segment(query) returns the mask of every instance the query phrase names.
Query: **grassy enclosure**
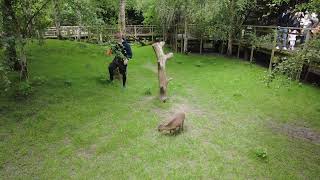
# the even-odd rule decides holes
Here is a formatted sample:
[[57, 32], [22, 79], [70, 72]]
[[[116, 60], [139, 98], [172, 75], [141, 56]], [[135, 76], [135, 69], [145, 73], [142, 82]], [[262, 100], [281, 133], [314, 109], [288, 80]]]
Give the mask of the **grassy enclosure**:
[[[176, 54], [167, 64], [167, 74], [174, 79], [169, 84], [169, 99], [167, 103], [159, 103], [156, 59], [151, 46], [133, 46], [134, 59], [129, 62], [128, 71], [128, 84], [126, 89], [122, 89], [119, 81], [110, 84], [106, 83], [108, 65], [113, 58], [104, 55], [105, 47], [68, 41], [47, 40], [42, 47], [35, 43], [28, 44], [30, 76], [33, 87], [32, 93], [26, 98], [17, 100], [11, 96], [0, 98], [0, 179], [30, 179], [37, 177], [44, 179], [60, 179], [67, 178], [80, 179], [97, 178], [138, 179], [189, 178], [262, 179], [318, 179], [320, 174], [320, 90], [312, 86], [293, 83], [289, 86], [277, 86], [284, 81], [275, 81], [271, 87], [266, 87], [262, 81], [266, 69], [240, 60], [216, 56], [205, 56]], [[157, 132], [157, 126], [177, 111], [186, 111], [185, 131], [176, 136], [163, 135]]]

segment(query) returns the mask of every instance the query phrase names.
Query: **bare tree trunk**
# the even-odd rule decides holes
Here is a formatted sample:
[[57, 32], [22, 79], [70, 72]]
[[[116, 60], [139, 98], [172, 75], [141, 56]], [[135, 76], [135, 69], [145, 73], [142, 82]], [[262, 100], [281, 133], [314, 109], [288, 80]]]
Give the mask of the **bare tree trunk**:
[[57, 34], [57, 38], [60, 39], [62, 39], [61, 29], [60, 14], [60, 9], [59, 0], [53, 0], [54, 10], [54, 17], [56, 30]]
[[166, 68], [166, 61], [173, 57], [173, 53], [164, 54], [163, 47], [165, 43], [163, 40], [162, 42], [156, 43], [155, 43], [152, 45], [157, 57], [158, 65], [158, 75], [160, 91], [160, 99], [162, 102], [166, 102], [167, 98], [167, 86], [169, 82], [172, 79], [167, 79], [165, 68]]
[[120, 0], [120, 4], [119, 19], [119, 28], [121, 35], [125, 36], [126, 31], [125, 12], [126, 4], [126, 0]]
[[232, 39], [233, 37], [235, 18], [235, 0], [230, 0], [230, 19], [231, 17], [230, 22], [230, 30], [228, 36], [228, 44], [227, 55], [231, 56], [232, 54], [232, 47], [233, 49], [232, 45], [233, 41]]
[[185, 16], [184, 31], [184, 50], [183, 48], [184, 53], [187, 53], [188, 51], [188, 26], [186, 17]]
[[20, 73], [20, 80], [23, 81], [27, 80], [29, 76], [28, 72], [27, 59], [27, 58], [25, 50], [25, 43], [22, 42], [21, 44], [20, 55], [20, 64], [21, 68]]
[[233, 41], [232, 38], [232, 33], [229, 33], [228, 42], [227, 54], [228, 56], [232, 56], [233, 47], [232, 46]]

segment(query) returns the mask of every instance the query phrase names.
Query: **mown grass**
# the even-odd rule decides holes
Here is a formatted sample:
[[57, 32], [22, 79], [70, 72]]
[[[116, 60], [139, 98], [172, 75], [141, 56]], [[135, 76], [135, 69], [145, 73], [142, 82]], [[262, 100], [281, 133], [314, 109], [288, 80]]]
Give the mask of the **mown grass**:
[[[42, 47], [35, 43], [29, 45], [29, 51], [31, 79], [42, 79], [45, 83], [35, 86], [33, 94], [26, 99], [16, 99], [2, 96], [0, 106], [0, 179], [111, 179], [164, 179], [196, 179], [201, 178], [232, 179], [317, 179], [320, 175], [320, 145], [307, 139], [290, 137], [278, 127], [285, 125], [296, 127], [305, 127], [319, 134], [320, 130], [320, 90], [312, 86], [293, 83], [289, 86], [278, 86], [280, 82], [275, 82], [269, 89], [261, 81], [266, 69], [238, 60], [221, 57], [192, 55], [188, 56], [177, 54], [167, 64], [168, 75], [174, 79], [169, 85], [170, 100], [164, 104], [160, 103], [156, 97], [158, 92], [155, 57], [151, 47], [133, 47], [134, 58], [129, 64], [127, 89], [122, 89], [119, 82], [109, 85], [105, 83], [107, 64], [113, 59], [104, 55], [105, 47], [66, 41], [48, 40]], [[185, 132], [177, 136], [168, 136], [157, 133], [156, 127], [170, 112], [185, 110], [187, 115]], [[261, 158], [256, 153], [262, 149], [266, 152], [268, 158]]]

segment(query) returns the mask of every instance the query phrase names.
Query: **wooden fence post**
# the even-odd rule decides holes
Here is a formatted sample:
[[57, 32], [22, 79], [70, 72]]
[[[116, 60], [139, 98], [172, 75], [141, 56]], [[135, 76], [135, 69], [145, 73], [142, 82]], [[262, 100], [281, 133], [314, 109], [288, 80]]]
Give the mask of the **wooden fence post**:
[[137, 36], [137, 29], [135, 24], [134, 27], [134, 36], [136, 42]]
[[200, 43], [200, 54], [202, 54], [203, 44], [203, 38], [201, 36]]
[[151, 27], [151, 31], [152, 39], [152, 43], [154, 40], [154, 30], [152, 25]]
[[78, 40], [81, 41], [81, 26], [78, 26]]
[[[255, 47], [256, 49], [255, 45], [251, 44], [252, 45], [251, 48], [250, 63], [254, 62], [253, 61], [254, 53]], [[256, 38], [256, 29], [254, 26], [254, 35]]]
[[310, 33], [311, 30], [309, 29], [308, 28], [305, 41], [304, 46], [303, 48], [306, 49], [308, 45], [308, 41], [309, 42], [311, 36]]
[[[183, 52], [183, 40], [185, 38], [181, 37], [180, 44], [181, 44], [181, 54]], [[182, 35], [183, 36], [183, 35]]]
[[178, 52], [178, 36], [177, 29], [177, 25], [175, 25], [175, 36], [174, 34], [175, 38], [175, 52]]
[[70, 39], [70, 28], [67, 28], [67, 38]]
[[276, 28], [274, 31], [274, 37], [272, 45], [272, 49], [270, 61], [269, 66], [269, 73], [273, 72], [272, 71], [272, 65], [275, 54], [276, 47], [277, 41], [278, 32]]
[[89, 26], [88, 28], [88, 39], [90, 42], [91, 38], [91, 30]]

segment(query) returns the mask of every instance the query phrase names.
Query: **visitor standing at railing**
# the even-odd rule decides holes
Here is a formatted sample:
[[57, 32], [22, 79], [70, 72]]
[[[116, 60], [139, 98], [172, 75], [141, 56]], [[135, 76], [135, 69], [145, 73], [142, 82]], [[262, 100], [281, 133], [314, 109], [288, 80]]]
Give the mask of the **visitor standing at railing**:
[[319, 14], [313, 13], [311, 15], [312, 27], [313, 29], [311, 31], [312, 35], [315, 36], [318, 34], [319, 34], [320, 26], [318, 15]]
[[288, 28], [287, 28], [289, 24], [290, 18], [290, 11], [289, 9], [287, 10], [281, 14], [278, 18], [277, 27], [278, 25], [278, 30], [277, 47], [275, 48], [279, 49], [282, 48], [283, 50], [287, 50], [287, 44]]
[[311, 14], [312, 28], [316, 28], [319, 24], [319, 22], [318, 15], [315, 13], [313, 13]]
[[302, 26], [300, 24], [303, 17], [303, 12], [295, 12], [293, 16], [291, 16], [290, 21], [292, 26], [290, 27], [294, 27], [299, 28]]
[[309, 12], [305, 12], [304, 19], [303, 17], [301, 21], [303, 29], [302, 35], [303, 33], [302, 41], [300, 42], [304, 43], [305, 42], [309, 31], [310, 31], [309, 28], [312, 28], [311, 14], [310, 16]]

